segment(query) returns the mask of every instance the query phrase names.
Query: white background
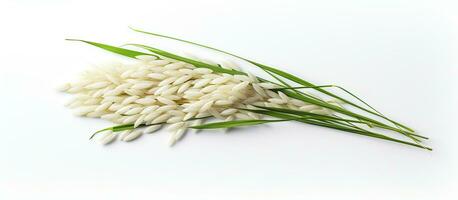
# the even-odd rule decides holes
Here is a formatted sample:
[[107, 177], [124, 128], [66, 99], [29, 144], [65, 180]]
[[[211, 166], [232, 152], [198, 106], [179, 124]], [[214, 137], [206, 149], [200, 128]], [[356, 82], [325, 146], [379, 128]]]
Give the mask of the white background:
[[[0, 199], [154, 199], [373, 199], [458, 199], [457, 109], [458, 37], [458, 9], [456, 1], [434, 0], [393, 0], [255, 1], [232, 0], [184, 1], [116, 1], [2, 0], [0, 4], [0, 109]], [[149, 38], [128, 30], [128, 25], [209, 44], [287, 70], [317, 84], [339, 84], [353, 91], [393, 118], [412, 126], [420, 133], [432, 137], [427, 143], [435, 149], [431, 152], [346, 133], [294, 123], [282, 123], [236, 130], [228, 133], [208, 132], [189, 134], [173, 148], [167, 147], [167, 132], [144, 136], [131, 144], [119, 142], [108, 146], [101, 146], [87, 139], [91, 131], [111, 125], [100, 120], [76, 118], [63, 105], [68, 96], [54, 92], [58, 85], [71, 79], [95, 62], [118, 57], [86, 45], [63, 41], [68, 37], [85, 39], [119, 45], [128, 42], [154, 42]]]

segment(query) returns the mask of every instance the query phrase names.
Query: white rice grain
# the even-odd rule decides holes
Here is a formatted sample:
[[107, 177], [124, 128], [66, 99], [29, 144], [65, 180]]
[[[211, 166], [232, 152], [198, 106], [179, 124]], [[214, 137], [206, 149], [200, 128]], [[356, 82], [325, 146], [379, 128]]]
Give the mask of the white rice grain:
[[122, 141], [129, 142], [134, 140], [138, 138], [142, 135], [143, 132], [140, 130], [134, 130], [130, 132], [123, 137]]
[[111, 131], [109, 131], [105, 133], [104, 134], [100, 139], [99, 141], [102, 145], [106, 145], [111, 143], [115, 140], [117, 135]]
[[143, 133], [148, 134], [154, 133], [155, 132], [161, 128], [163, 126], [161, 125], [151, 125], [149, 126], [143, 130]]

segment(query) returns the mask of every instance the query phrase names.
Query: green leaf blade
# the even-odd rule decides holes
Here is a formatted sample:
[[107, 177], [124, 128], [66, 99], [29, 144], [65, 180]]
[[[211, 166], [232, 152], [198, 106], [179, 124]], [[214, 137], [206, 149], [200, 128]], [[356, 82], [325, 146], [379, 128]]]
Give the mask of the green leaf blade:
[[137, 56], [145, 55], [152, 56], [159, 58], [155, 55], [146, 53], [127, 49], [113, 46], [101, 43], [83, 40], [77, 39], [67, 39], [65, 40], [72, 41], [77, 41], [86, 43], [100, 48], [110, 52], [128, 57], [136, 59]]

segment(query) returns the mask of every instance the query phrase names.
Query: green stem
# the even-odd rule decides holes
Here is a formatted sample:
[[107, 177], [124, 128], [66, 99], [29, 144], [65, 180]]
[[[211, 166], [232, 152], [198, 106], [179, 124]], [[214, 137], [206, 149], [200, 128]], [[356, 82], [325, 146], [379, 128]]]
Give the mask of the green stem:
[[278, 118], [287, 119], [298, 121], [303, 123], [315, 125], [334, 129], [366, 136], [391, 141], [408, 145], [424, 149], [431, 150], [433, 150], [431, 148], [421, 145], [393, 138], [377, 133], [373, 132], [360, 128], [352, 128], [347, 126], [349, 125], [342, 124], [338, 124], [342, 122], [328, 120], [324, 120], [313, 118], [298, 118], [284, 113], [271, 111], [272, 112], [266, 112], [260, 111], [262, 112], [254, 112], [257, 113], [263, 114]]

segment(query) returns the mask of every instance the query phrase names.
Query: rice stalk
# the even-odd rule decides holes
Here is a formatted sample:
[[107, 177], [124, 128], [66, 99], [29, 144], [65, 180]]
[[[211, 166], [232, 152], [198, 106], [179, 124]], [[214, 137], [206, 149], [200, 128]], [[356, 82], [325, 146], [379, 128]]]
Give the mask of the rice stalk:
[[[108, 143], [115, 139], [116, 134], [123, 132], [121, 140], [130, 141], [139, 137], [144, 133], [156, 132], [164, 123], [169, 125], [168, 129], [173, 131], [168, 144], [173, 145], [180, 140], [188, 128], [201, 129], [231, 128], [277, 122], [294, 121], [330, 128], [431, 150], [421, 144], [421, 139], [429, 139], [415, 133], [412, 129], [387, 117], [358, 97], [344, 88], [336, 85], [315, 85], [289, 73], [212, 47], [168, 36], [132, 29], [139, 32], [192, 44], [226, 54], [245, 61], [261, 69], [275, 79], [278, 83], [242, 71], [233, 64], [208, 62], [194, 57], [185, 57], [143, 44], [131, 44], [123, 45], [140, 48], [149, 52], [147, 53], [85, 40], [69, 39], [86, 43], [120, 55], [139, 60], [134, 67], [125, 67], [121, 65], [86, 74], [86, 78], [79, 83], [63, 85], [59, 90], [79, 95], [68, 106], [78, 109], [76, 114], [89, 117], [98, 117], [122, 124], [94, 132], [90, 139], [100, 132], [106, 132], [102, 140]], [[400, 140], [362, 128], [361, 125], [379, 128], [399, 133], [411, 139], [413, 143]], [[363, 104], [366, 108], [326, 90], [325, 88], [338, 88]], [[382, 118], [393, 125], [390, 125], [368, 116], [347, 109], [335, 103], [337, 101], [349, 105], [371, 115]], [[300, 89], [313, 89], [336, 100], [328, 101], [302, 91]], [[214, 117], [226, 121], [202, 124], [200, 119]], [[278, 118], [270, 120], [259, 119], [260, 115]], [[196, 120], [189, 127], [185, 121]], [[290, 81], [300, 86], [293, 86], [286, 82]], [[346, 116], [341, 117], [337, 113]]]

